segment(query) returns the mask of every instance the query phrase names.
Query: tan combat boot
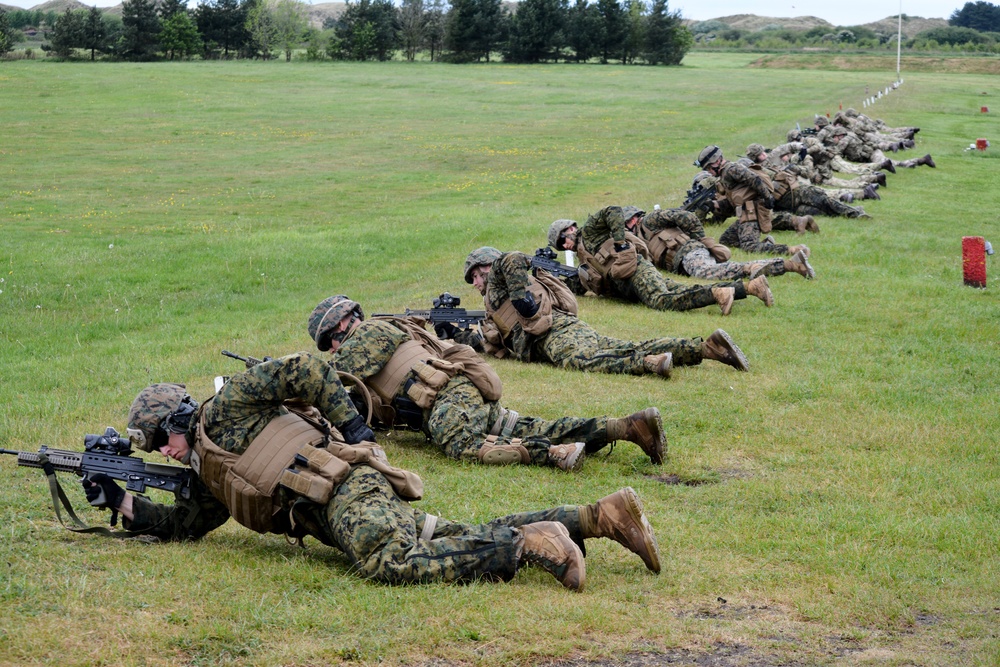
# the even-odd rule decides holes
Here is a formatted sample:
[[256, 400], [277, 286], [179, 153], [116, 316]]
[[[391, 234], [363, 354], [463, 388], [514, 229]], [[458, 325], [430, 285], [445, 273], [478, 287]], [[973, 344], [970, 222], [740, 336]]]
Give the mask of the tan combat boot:
[[657, 408], [652, 407], [623, 418], [612, 418], [608, 420], [607, 429], [607, 439], [609, 443], [618, 440], [625, 440], [637, 444], [649, 457], [652, 462], [657, 465], [662, 464], [666, 446], [660, 413]]
[[731, 287], [711, 287], [712, 294], [716, 301], [719, 305], [723, 316], [727, 316], [731, 311], [735, 296], [735, 288]]
[[525, 525], [518, 529], [523, 539], [520, 556], [522, 560], [541, 567], [551, 574], [567, 588], [577, 591], [582, 590], [585, 582], [585, 563], [581, 550], [572, 540], [566, 527], [559, 522], [544, 521]]
[[581, 532], [584, 538], [607, 538], [617, 542], [639, 556], [650, 571], [658, 574], [661, 570], [658, 545], [651, 526], [644, 514], [642, 504], [636, 492], [630, 487], [626, 487], [613, 494], [599, 500], [595, 504], [580, 507]]
[[769, 286], [766, 276], [761, 275], [748, 282], [746, 286], [746, 293], [761, 299], [766, 307], [771, 307], [774, 303], [774, 298]]
[[643, 359], [643, 364], [645, 368], [649, 373], [659, 375], [665, 378], [669, 378], [672, 370], [672, 353], [668, 352], [655, 355], [646, 355]]
[[808, 258], [811, 254], [810, 250], [807, 245], [802, 244], [798, 244], [800, 245], [789, 246], [788, 250], [789, 254], [793, 256], [797, 253], [801, 252], [805, 254], [803, 255]]
[[753, 262], [745, 265], [745, 273], [747, 278], [751, 280], [761, 275], [766, 275], [765, 272], [769, 262]]
[[749, 364], [745, 355], [724, 330], [718, 328], [709, 338], [702, 343], [702, 358], [715, 360], [733, 367], [740, 371], [749, 371]]
[[805, 216], [806, 221], [806, 231], [813, 233], [819, 233], [820, 229], [818, 224], [813, 216], [809, 215]]
[[574, 471], [579, 469], [583, 465], [585, 444], [581, 442], [551, 445], [548, 450], [548, 461], [562, 470], [567, 471]]
[[810, 280], [815, 278], [815, 271], [808, 261], [808, 258], [801, 251], [793, 255], [791, 259], [784, 260], [784, 265], [786, 272], [795, 272]]
[[809, 231], [810, 225], [815, 225], [814, 217], [808, 215], [806, 216], [792, 216], [791, 222], [795, 231], [798, 235], [802, 235]]

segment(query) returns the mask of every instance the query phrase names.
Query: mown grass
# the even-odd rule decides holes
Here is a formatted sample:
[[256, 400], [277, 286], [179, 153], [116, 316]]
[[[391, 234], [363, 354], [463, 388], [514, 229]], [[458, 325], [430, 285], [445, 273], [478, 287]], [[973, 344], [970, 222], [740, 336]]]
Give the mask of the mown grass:
[[[459, 520], [480, 521], [508, 512], [595, 499], [627, 484], [639, 490], [660, 540], [665, 571], [657, 578], [611, 542], [588, 544], [588, 589], [575, 596], [535, 569], [504, 585], [383, 587], [357, 579], [342, 556], [311, 541], [305, 551], [230, 524], [196, 544], [143, 545], [70, 535], [55, 522], [42, 476], [4, 456], [0, 517], [0, 664], [86, 665], [406, 663], [529, 664], [550, 659], [613, 659], [627, 653], [735, 655], [727, 663], [987, 665], [1000, 661], [998, 594], [998, 307], [993, 274], [985, 292], [962, 286], [960, 239], [969, 233], [997, 241], [996, 153], [963, 150], [997, 126], [981, 109], [998, 91], [994, 76], [904, 72], [905, 84], [872, 110], [891, 124], [921, 126], [916, 153], [932, 152], [939, 168], [900, 171], [870, 209], [871, 221], [821, 220], [822, 234], [808, 238], [820, 277], [812, 283], [790, 275], [772, 280], [776, 306], [740, 301], [726, 320], [714, 309], [665, 314], [606, 300], [583, 299], [581, 316], [600, 330], [623, 338], [705, 335], [723, 325], [750, 356], [753, 371], [745, 376], [715, 363], [677, 371], [671, 381], [562, 372], [541, 366], [496, 362], [510, 407], [539, 416], [622, 414], [657, 404], [669, 429], [670, 460], [658, 469], [627, 443], [592, 459], [577, 476], [544, 469], [474, 467], [448, 461], [413, 434], [383, 435], [390, 456], [425, 479], [423, 508]], [[370, 312], [423, 306], [444, 289], [478, 303], [460, 276], [465, 253], [481, 244], [532, 251], [553, 218], [580, 218], [609, 203], [677, 205], [694, 172], [691, 161], [704, 144], [718, 142], [731, 157], [752, 141], [776, 144], [796, 121], [852, 104], [894, 79], [894, 71], [754, 70], [745, 54], [692, 54], [681, 68], [443, 66], [434, 64], [162, 63], [154, 65], [16, 62], [1, 68], [0, 194], [0, 437], [5, 448], [80, 447], [82, 435], [122, 426], [132, 397], [150, 381], [185, 380], [196, 397], [210, 393], [212, 376], [239, 369], [218, 353], [222, 347], [257, 356], [310, 349], [305, 319], [319, 299], [346, 291]], [[85, 510], [92, 523], [108, 515]]]

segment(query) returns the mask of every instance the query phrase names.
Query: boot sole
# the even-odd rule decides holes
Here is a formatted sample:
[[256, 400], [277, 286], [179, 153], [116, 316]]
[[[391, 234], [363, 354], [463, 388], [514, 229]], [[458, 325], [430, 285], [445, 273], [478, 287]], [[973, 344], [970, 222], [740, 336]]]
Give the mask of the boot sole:
[[736, 369], [743, 372], [748, 372], [750, 368], [749, 363], [745, 355], [739, 347], [731, 338], [728, 333], [721, 329], [718, 330], [737, 359], [739, 364]]
[[628, 513], [635, 523], [641, 526], [642, 538], [646, 551], [649, 555], [650, 561], [645, 563], [647, 568], [658, 575], [661, 570], [658, 544], [650, 524], [644, 513], [641, 499], [632, 487], [625, 487], [624, 494]]

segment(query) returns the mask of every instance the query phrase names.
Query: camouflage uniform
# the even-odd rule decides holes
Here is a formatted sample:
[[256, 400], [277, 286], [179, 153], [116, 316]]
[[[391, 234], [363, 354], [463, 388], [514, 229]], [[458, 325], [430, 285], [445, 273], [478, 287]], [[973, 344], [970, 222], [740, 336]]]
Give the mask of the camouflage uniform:
[[711, 280], [735, 280], [749, 276], [756, 272], [775, 276], [785, 274], [784, 260], [778, 258], [764, 261], [746, 262], [719, 262], [700, 240], [706, 236], [703, 225], [695, 214], [679, 208], [652, 211], [643, 217], [640, 227], [646, 234], [655, 234], [663, 229], [674, 227], [691, 237], [674, 255], [671, 266], [661, 266], [663, 269], [684, 275]]
[[[438, 391], [433, 406], [423, 411], [423, 429], [429, 440], [451, 458], [479, 462], [479, 450], [491, 429], [506, 412], [497, 401], [486, 401], [473, 383], [465, 375], [458, 374]], [[568, 417], [551, 421], [519, 415], [510, 436], [521, 439], [530, 456], [532, 465], [549, 465], [548, 448], [553, 444], [584, 442], [588, 453], [600, 450], [607, 445], [607, 417], [587, 418]], [[369, 379], [382, 369], [400, 345], [410, 339], [409, 334], [394, 326], [390, 321], [369, 320], [361, 323], [347, 337], [337, 351], [334, 359], [338, 368], [363, 380]], [[399, 397], [406, 397], [404, 382], [399, 391]]]
[[[742, 222], [737, 219], [720, 237], [720, 242], [731, 247], [738, 247], [749, 253], [768, 254], [790, 254], [788, 245], [774, 243], [770, 236], [762, 239], [760, 226], [756, 220]], [[768, 184], [750, 169], [734, 162], [726, 162], [721, 168], [719, 175], [719, 183], [727, 192], [742, 186], [751, 187], [759, 196], [758, 203], [765, 199], [773, 196]]]
[[[553, 309], [551, 329], [543, 335], [528, 334], [518, 322], [504, 340], [505, 348], [519, 361], [545, 361], [563, 368], [603, 373], [640, 375], [655, 372], [643, 363], [644, 357], [669, 352], [673, 355], [673, 365], [695, 365], [702, 361], [702, 338], [666, 338], [652, 339], [636, 343], [603, 336], [573, 315]], [[523, 299], [530, 282], [534, 280], [529, 272], [531, 268], [531, 259], [522, 252], [507, 252], [492, 263], [484, 299], [491, 311], [497, 310], [508, 300]], [[457, 337], [458, 342], [466, 342]]]
[[[631, 301], [637, 301], [656, 310], [666, 310], [683, 311], [708, 306], [717, 303], [712, 291], [712, 287], [731, 287], [735, 289], [735, 300], [746, 298], [745, 286], [741, 281], [696, 285], [686, 285], [665, 278], [653, 264], [640, 255], [636, 272], [632, 277], [626, 280], [618, 280], [609, 276], [604, 279], [615, 296]], [[582, 243], [589, 252], [596, 253], [602, 244], [611, 237], [617, 244], [625, 241], [626, 226], [621, 206], [609, 206], [588, 217], [587, 221], [580, 229], [577, 244]]]
[[[480, 526], [438, 520], [429, 540], [419, 538], [429, 515], [399, 498], [383, 474], [364, 464], [354, 466], [326, 505], [299, 500], [294, 509], [296, 521], [318, 540], [345, 553], [360, 576], [389, 584], [486, 579], [509, 580], [518, 569], [517, 527], [549, 519], [565, 524], [574, 540], [582, 544], [580, 506], [563, 506], [541, 512], [514, 514]], [[333, 366], [303, 353], [267, 362], [232, 378], [206, 408], [204, 418], [209, 437], [226, 450], [241, 453], [274, 415], [284, 400], [297, 397], [316, 406], [335, 424], [350, 416], [350, 403]], [[125, 524], [130, 530], [144, 532], [164, 540], [197, 539], [228, 521], [229, 510], [210, 493], [202, 479], [195, 477], [190, 500], [178, 497], [173, 505], [156, 504], [142, 496], [133, 496], [133, 519]], [[193, 447], [197, 420], [193, 420], [186, 439]], [[290, 508], [292, 497], [282, 500]]]

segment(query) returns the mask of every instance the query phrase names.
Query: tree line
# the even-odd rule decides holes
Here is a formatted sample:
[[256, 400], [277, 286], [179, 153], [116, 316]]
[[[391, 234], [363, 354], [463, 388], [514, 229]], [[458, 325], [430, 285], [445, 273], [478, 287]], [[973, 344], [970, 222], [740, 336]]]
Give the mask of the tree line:
[[694, 41], [678, 12], [671, 11], [666, 0], [574, 0], [521, 0], [512, 13], [498, 0], [412, 0], [403, 0], [398, 7], [389, 0], [350, 0], [340, 18], [325, 20], [322, 30], [309, 25], [306, 5], [298, 0], [205, 0], [190, 10], [183, 0], [124, 0], [120, 19], [95, 8], [56, 13], [24, 10], [0, 14], [0, 55], [13, 48], [18, 28], [40, 27], [48, 41], [41, 48], [61, 58], [81, 57], [144, 61], [164, 59], [274, 58], [284, 54], [286, 60], [304, 46], [303, 57], [313, 60], [390, 60], [398, 55], [410, 61], [421, 57], [450, 62], [502, 61], [520, 63], [599, 61], [603, 63], [678, 65]]

